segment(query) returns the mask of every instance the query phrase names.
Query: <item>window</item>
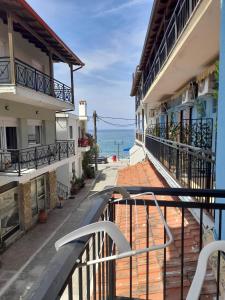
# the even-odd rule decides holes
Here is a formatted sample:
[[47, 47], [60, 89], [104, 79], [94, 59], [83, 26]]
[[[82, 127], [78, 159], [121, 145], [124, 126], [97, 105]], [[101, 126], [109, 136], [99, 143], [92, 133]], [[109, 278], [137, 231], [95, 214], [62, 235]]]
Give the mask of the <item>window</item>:
[[31, 181], [31, 198], [32, 214], [33, 216], [37, 214], [38, 213], [37, 198], [36, 184], [36, 180], [32, 180], [34, 181]]
[[71, 126], [69, 126], [69, 138], [72, 139], [73, 139], [73, 127]]
[[6, 234], [9, 235], [14, 232], [15, 228], [19, 228], [19, 219], [18, 198], [18, 192], [17, 188], [12, 188], [14, 189], [9, 190], [4, 193], [0, 195], [0, 229], [1, 227], [0, 234], [0, 238], [4, 237]]
[[34, 126], [30, 125], [32, 126], [28, 126], [28, 144], [41, 144], [41, 126], [37, 125]]
[[37, 214], [39, 210], [46, 208], [47, 200], [46, 178], [45, 176], [41, 176], [31, 181], [31, 196], [32, 210], [32, 214], [33, 216]]

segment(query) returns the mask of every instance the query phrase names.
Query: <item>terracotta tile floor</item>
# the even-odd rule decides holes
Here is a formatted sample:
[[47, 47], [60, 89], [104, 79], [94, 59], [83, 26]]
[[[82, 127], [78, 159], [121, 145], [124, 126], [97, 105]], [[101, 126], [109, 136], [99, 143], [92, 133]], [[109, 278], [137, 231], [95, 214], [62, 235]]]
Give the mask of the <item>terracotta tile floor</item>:
[[[164, 254], [163, 250], [147, 253], [132, 258], [132, 299], [138, 299], [159, 300], [163, 299], [163, 262]], [[166, 249], [166, 273], [167, 277], [166, 282], [166, 300], [173, 300], [180, 299], [181, 261], [181, 210], [177, 208], [167, 208], [167, 222], [173, 234], [174, 240], [171, 246]], [[184, 221], [185, 230], [184, 235], [184, 278], [183, 282], [184, 290], [184, 300], [195, 271], [199, 252], [199, 225], [194, 219], [189, 211], [186, 211]], [[125, 169], [119, 170], [117, 185], [128, 186], [140, 186], [167, 187], [167, 184], [150, 163], [146, 161], [133, 166], [126, 167]], [[116, 261], [116, 293], [117, 297], [122, 299], [130, 296], [130, 258]], [[134, 249], [146, 247], [147, 238], [146, 237], [146, 215], [144, 207], [139, 207], [136, 214], [133, 207], [132, 237]], [[163, 227], [160, 222], [158, 213], [155, 207], [149, 207], [149, 220], [151, 229], [149, 233], [149, 245], [157, 244], [163, 242]], [[201, 299], [213, 299], [216, 289], [216, 285], [212, 271], [208, 269], [202, 293]], [[129, 210], [126, 210], [126, 206], [119, 204], [116, 209], [116, 222], [124, 233], [129, 242], [129, 229], [126, 228], [126, 216], [129, 221]], [[173, 201], [174, 198], [166, 196], [161, 196], [156, 199]], [[150, 266], [147, 267], [147, 260]], [[148, 293], [146, 289], [148, 286]]]

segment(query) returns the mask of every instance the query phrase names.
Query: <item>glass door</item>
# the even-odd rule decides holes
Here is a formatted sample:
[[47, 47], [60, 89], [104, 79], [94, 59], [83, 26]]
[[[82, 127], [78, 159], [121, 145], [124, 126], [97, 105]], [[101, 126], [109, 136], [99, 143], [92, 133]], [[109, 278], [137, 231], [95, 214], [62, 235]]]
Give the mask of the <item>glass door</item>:
[[17, 128], [15, 127], [7, 127], [5, 128], [6, 140], [6, 145], [7, 149], [17, 149]]

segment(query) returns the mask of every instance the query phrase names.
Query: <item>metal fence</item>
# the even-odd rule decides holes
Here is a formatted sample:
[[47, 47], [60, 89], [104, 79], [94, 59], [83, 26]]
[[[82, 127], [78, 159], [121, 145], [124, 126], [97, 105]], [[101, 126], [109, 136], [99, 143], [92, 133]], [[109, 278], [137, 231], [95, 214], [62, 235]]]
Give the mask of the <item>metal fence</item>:
[[[72, 96], [72, 92], [70, 87], [57, 80], [42, 72], [22, 61], [18, 59], [15, 59], [15, 79], [16, 83], [20, 85], [37, 91], [54, 97], [60, 100], [71, 103], [73, 102]], [[10, 77], [10, 62], [9, 57], [0, 57], [0, 84], [10, 83], [12, 79]]]
[[13, 173], [20, 175], [30, 169], [37, 169], [42, 166], [46, 165], [50, 165], [55, 162], [69, 157], [75, 154], [75, 143], [72, 139], [68, 141], [57, 141], [53, 144], [45, 145], [38, 146], [21, 149], [6, 149], [8, 150], [0, 149], [0, 172]]
[[168, 170], [180, 183], [183, 187], [191, 188], [210, 189], [214, 188], [215, 180], [215, 159], [213, 153], [209, 150], [196, 147], [176, 142], [153, 136], [146, 134], [145, 146]]
[[186, 119], [182, 120], [182, 122], [161, 123], [153, 124], [149, 125], [146, 131], [147, 134], [166, 139], [201, 148], [206, 149], [212, 149], [213, 125], [213, 118], [201, 118], [199, 119], [190, 119], [192, 120]]
[[[135, 263], [135, 256], [117, 261], [103, 262], [96, 265], [77, 267], [87, 260], [95, 258], [108, 256], [111, 251], [115, 246], [110, 237], [103, 233], [98, 233], [71, 243], [69, 248], [61, 249], [45, 276], [40, 281], [39, 288], [31, 293], [33, 300], [50, 299], [76, 300], [129, 299], [152, 299], [155, 292], [156, 269], [152, 259], [152, 254], [148, 252], [138, 257]], [[207, 229], [205, 222], [208, 217], [206, 210], [217, 210], [218, 220], [217, 234], [220, 241], [223, 226], [222, 215], [225, 209], [225, 204], [189, 202], [180, 202], [177, 197], [174, 201], [160, 200], [158, 202], [174, 237], [174, 243], [166, 249], [157, 251], [157, 263], [160, 267], [158, 271], [161, 283], [158, 287], [163, 299], [184, 299], [191, 283], [196, 266], [199, 253], [204, 245], [203, 237]], [[128, 191], [133, 194], [145, 192], [153, 192], [157, 195], [163, 195], [169, 197], [185, 196], [198, 197], [214, 197], [225, 198], [225, 190], [168, 189], [143, 187], [127, 187]], [[202, 291], [202, 299], [219, 299], [222, 284], [221, 277], [221, 264], [222, 256], [219, 252], [214, 258], [214, 264], [209, 266]], [[142, 237], [143, 246], [148, 247], [152, 240], [159, 240], [166, 241], [166, 231], [159, 228], [157, 223], [148, 224], [154, 217], [153, 209], [156, 203], [149, 199], [145, 204], [149, 218], [144, 225], [140, 219], [142, 230]], [[98, 219], [102, 220], [106, 219], [118, 223], [117, 213], [122, 211], [127, 203], [125, 199], [119, 204], [113, 203], [109, 202], [102, 206], [89, 222], [94, 222]], [[128, 223], [128, 233], [124, 232], [132, 248], [135, 244], [135, 228], [137, 220], [133, 210], [138, 208], [140, 215], [143, 208], [143, 200], [140, 198], [135, 201], [129, 201]], [[134, 279], [136, 275], [136, 263], [141, 266], [142, 277], [138, 284]], [[174, 226], [172, 215], [176, 212], [176, 221], [177, 227]], [[193, 211], [199, 216], [197, 222], [192, 215]], [[176, 288], [176, 298], [170, 298], [173, 292]], [[121, 269], [121, 263], [125, 259], [125, 269]], [[72, 256], [68, 253], [73, 253], [73, 264], [69, 263]], [[179, 251], [174, 252], [174, 244]], [[121, 271], [126, 277], [121, 276]]]

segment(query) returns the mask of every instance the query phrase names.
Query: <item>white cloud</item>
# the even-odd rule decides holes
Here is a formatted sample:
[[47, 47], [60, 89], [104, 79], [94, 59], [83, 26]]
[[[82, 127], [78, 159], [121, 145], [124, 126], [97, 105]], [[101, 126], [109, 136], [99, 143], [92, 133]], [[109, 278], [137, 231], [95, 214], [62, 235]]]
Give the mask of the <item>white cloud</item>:
[[128, 8], [138, 5], [143, 4], [147, 1], [145, 0], [130, 0], [122, 4], [115, 7], [109, 9], [105, 9], [98, 12], [94, 15], [94, 17], [98, 17], [103, 16], [114, 13], [116, 13], [126, 8]]

